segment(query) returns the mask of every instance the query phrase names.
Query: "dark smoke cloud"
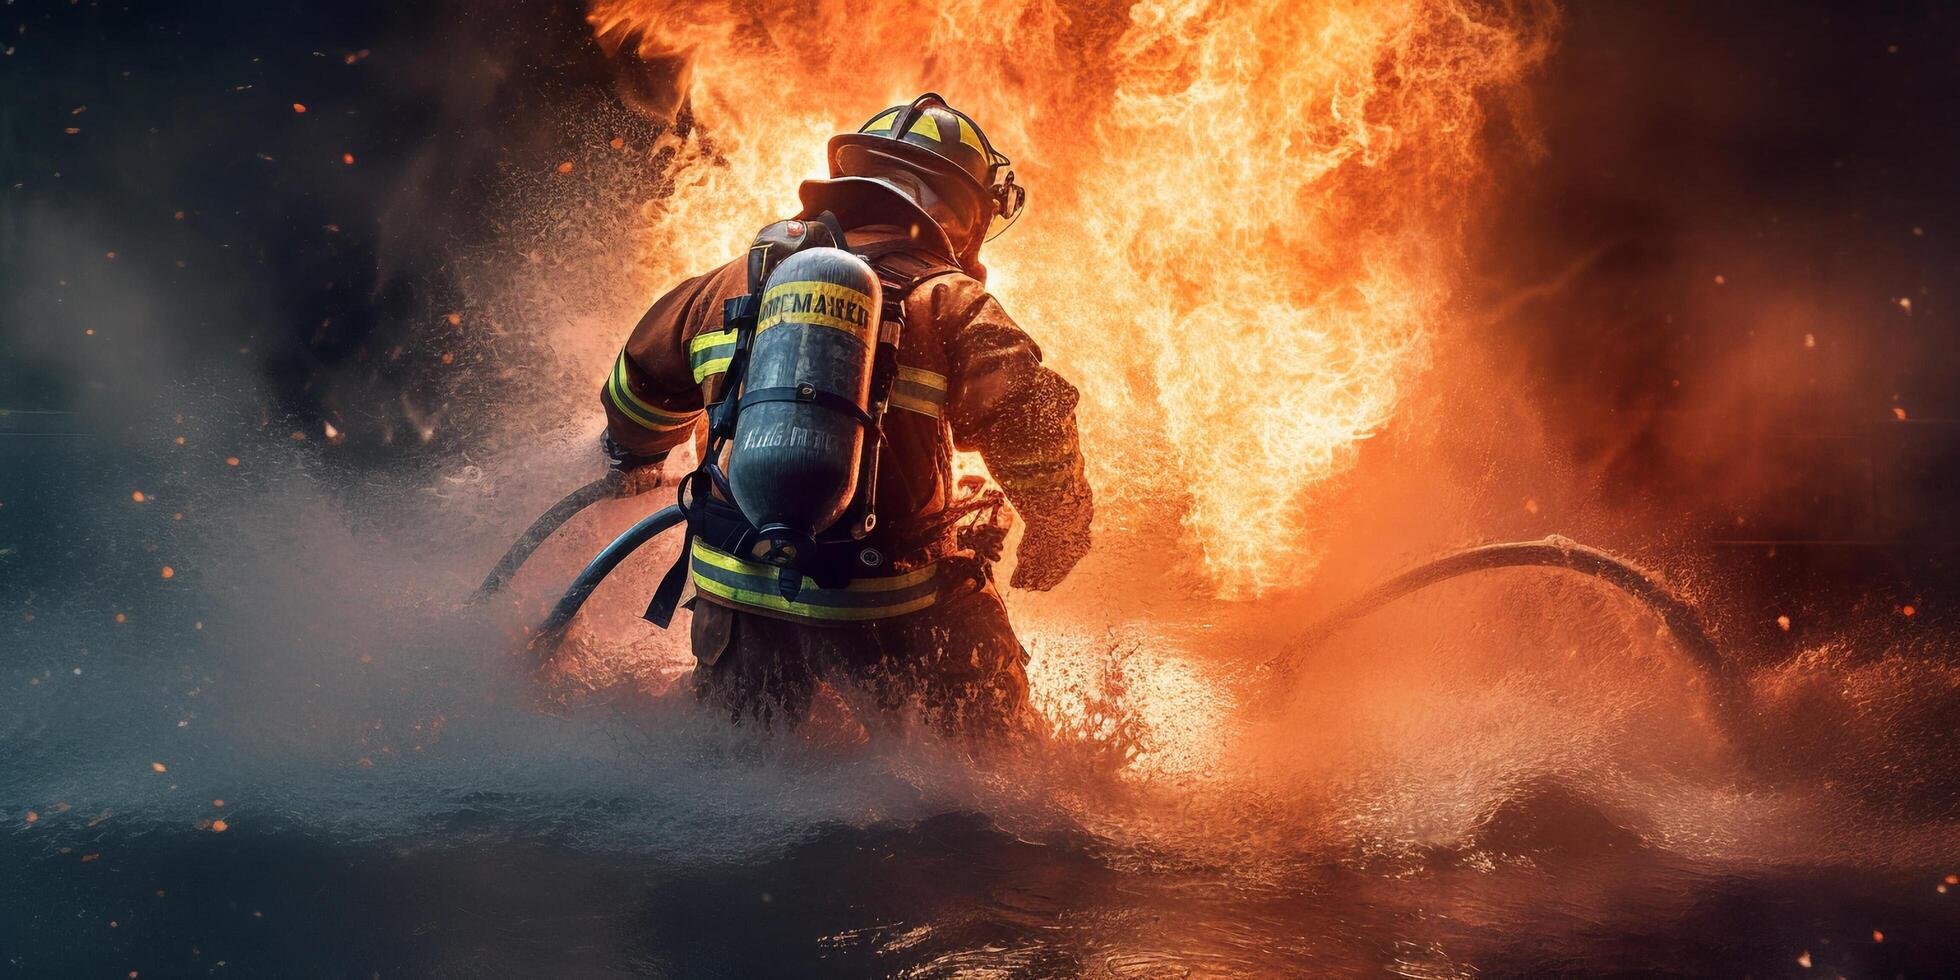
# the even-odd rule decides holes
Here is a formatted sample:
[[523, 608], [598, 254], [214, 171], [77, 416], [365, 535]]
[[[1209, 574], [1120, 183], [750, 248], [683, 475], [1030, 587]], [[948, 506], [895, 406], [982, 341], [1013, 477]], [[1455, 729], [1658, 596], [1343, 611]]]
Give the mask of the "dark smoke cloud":
[[1546, 434], [1545, 454], [1570, 465], [1575, 508], [1701, 552], [1734, 575], [1726, 616], [1765, 640], [1779, 637], [1778, 613], [1797, 613], [1797, 640], [1821, 618], [1911, 626], [1895, 610], [1919, 597], [1920, 614], [1944, 619], [1943, 603], [1923, 601], [1953, 586], [1950, 556], [1960, 528], [1947, 488], [1960, 473], [1960, 360], [1947, 284], [1960, 260], [1960, 199], [1951, 180], [1960, 162], [1960, 112], [1944, 97], [1959, 79], [1960, 26], [1940, 4], [1863, 5], [1585, 3], [1569, 7], [1560, 47], [1537, 88], [1543, 154], [1516, 153], [1505, 167], [1477, 267], [1483, 308], [1503, 311], [1495, 326], [1470, 340], [1498, 370], [1495, 385], [1463, 396], [1522, 401]]
[[[547, 173], [576, 152], [586, 114], [617, 109], [621, 77], [592, 40], [577, 2], [498, 5], [365, 3], [282, 6], [229, 2], [191, 5], [6, 4], [0, 16], [0, 410], [0, 577], [44, 592], [98, 573], [105, 543], [84, 500], [207, 482], [235, 455], [258, 473], [309, 461], [364, 479], [450, 465], [497, 428], [530, 387], [555, 382], [540, 325], [499, 321], [476, 306], [482, 272], [507, 241], [513, 182]], [[661, 83], [635, 76], [642, 100]]]
[[[116, 431], [135, 413], [162, 408], [175, 386], [198, 379], [211, 385], [193, 397], [239, 395], [276, 430], [335, 425], [347, 435], [348, 457], [372, 461], [416, 449], [416, 422], [469, 391], [495, 354], [469, 317], [466, 279], [472, 254], [493, 241], [507, 216], [499, 208], [514, 175], [546, 172], [570, 155], [579, 115], [617, 103], [614, 70], [592, 41], [577, 3], [503, 4], [492, 17], [472, 5], [330, 4], [286, 9], [245, 2], [128, 9], [59, 3], [6, 9], [5, 192], [5, 358], [0, 383], [10, 405], [82, 412], [97, 431]], [[472, 413], [458, 405], [438, 431], [446, 450], [469, 438]], [[106, 407], [97, 385], [115, 391], [121, 404]]]

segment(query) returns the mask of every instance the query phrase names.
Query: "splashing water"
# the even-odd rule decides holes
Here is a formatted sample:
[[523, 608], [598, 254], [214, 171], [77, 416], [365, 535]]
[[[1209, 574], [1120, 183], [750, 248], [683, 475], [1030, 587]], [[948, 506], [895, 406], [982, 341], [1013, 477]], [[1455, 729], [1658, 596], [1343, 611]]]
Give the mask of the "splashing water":
[[[1538, 935], [1561, 957], [1598, 967], [1646, 948], [1636, 930], [1617, 940], [1563, 929], [1562, 914], [1626, 929], [1689, 917], [1705, 881], [1792, 897], [1849, 890], [1898, 937], [1925, 917], [1898, 905], [1952, 854], [1953, 814], [1931, 797], [1902, 812], [1872, 770], [1858, 792], [1816, 793], [1809, 770], [1840, 785], [1900, 754], [1899, 732], [1937, 727], [1953, 672], [1803, 663], [1757, 680], [1784, 725], [1832, 715], [1840, 736], [1768, 780], [1742, 769], [1693, 697], [1694, 679], [1636, 609], [1580, 586], [1524, 577], [1469, 584], [1369, 621], [1319, 651], [1284, 713], [1261, 717], [1238, 702], [1244, 661], [1230, 653], [1277, 627], [1257, 612], [1223, 618], [1210, 630], [1136, 625], [1105, 634], [1040, 623], [1031, 632], [1039, 705], [1057, 734], [1050, 746], [983, 759], [926, 738], [888, 744], [754, 738], [626, 683], [542, 712], [515, 635], [546, 596], [522, 593], [487, 619], [457, 606], [483, 556], [465, 495], [408, 497], [385, 488], [328, 492], [297, 478], [253, 494], [191, 502], [220, 532], [183, 556], [189, 605], [133, 606], [119, 625], [82, 602], [37, 619], [30, 688], [16, 688], [4, 735], [20, 753], [3, 781], [10, 853], [26, 871], [18, 901], [116, 933], [91, 958], [189, 937], [217, 958], [277, 972], [281, 953], [352, 970], [699, 973], [713, 963], [827, 962], [837, 975], [989, 969], [1006, 976], [1194, 970], [1235, 977], [1320, 965], [1440, 976], [1545, 965], [1499, 937]], [[336, 949], [316, 923], [320, 901], [338, 905], [374, 940]], [[1749, 938], [1734, 962], [1752, 962], [1806, 939], [1793, 926]], [[60, 947], [32, 915], [14, 914], [17, 948]], [[664, 640], [638, 658], [672, 675], [685, 655]], [[1818, 862], [1866, 868], [1854, 881], [1805, 877]], [[593, 527], [552, 548], [573, 559], [605, 533]], [[637, 597], [659, 568], [606, 588]]]

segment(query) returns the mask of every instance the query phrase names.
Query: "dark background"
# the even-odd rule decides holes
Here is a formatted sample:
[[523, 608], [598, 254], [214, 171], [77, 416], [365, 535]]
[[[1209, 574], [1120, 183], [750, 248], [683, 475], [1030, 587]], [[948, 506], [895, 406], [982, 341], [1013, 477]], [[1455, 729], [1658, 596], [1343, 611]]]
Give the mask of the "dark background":
[[[1581, 3], [1566, 6], [1560, 48], [1538, 86], [1544, 156], [1513, 160], [1479, 261], [1493, 305], [1515, 304], [1493, 347], [1514, 369], [1503, 397], [1525, 397], [1598, 502], [1639, 515], [1659, 540], [1706, 556], [1735, 597], [1710, 614], [1768, 648], [1793, 651], [1824, 636], [1859, 635], [1875, 651], [1952, 621], [1953, 547], [1960, 535], [1951, 486], [1960, 473], [1960, 364], [1948, 287], [1956, 261], [1954, 175], [1960, 147], [1952, 93], [1960, 79], [1960, 35], [1943, 5]], [[1508, 290], [1543, 287], [1521, 302]], [[1787, 635], [1775, 625], [1780, 613], [1794, 621]]]
[[[577, 117], [639, 104], [657, 71], [608, 59], [592, 41], [579, 4], [12, 3], [0, 8], [0, 409], [0, 575], [53, 583], [80, 566], [68, 485], [189, 474], [304, 434], [316, 465], [360, 473], [409, 471], [468, 450], [501, 411], [492, 372], [536, 353], [522, 331], [481, 331], [458, 257], [497, 239], [507, 182], [586, 152]], [[1797, 625], [1908, 630], [1949, 619], [1950, 553], [1960, 531], [1947, 488], [1960, 474], [1960, 373], [1945, 285], [1955, 258], [1960, 33], [1940, 5], [1587, 3], [1565, 8], [1558, 50], [1533, 86], [1539, 146], [1497, 145], [1497, 197], [1480, 225], [1464, 295], [1469, 306], [1496, 311], [1479, 341], [1511, 373], [1486, 397], [1525, 400], [1595, 503], [1637, 515], [1673, 545], [1743, 572], [1744, 612], [1727, 625], [1777, 640], [1771, 609], [1798, 611]], [[155, 423], [190, 411], [224, 449], [158, 450]], [[446, 422], [424, 438], [419, 418], [439, 411]]]

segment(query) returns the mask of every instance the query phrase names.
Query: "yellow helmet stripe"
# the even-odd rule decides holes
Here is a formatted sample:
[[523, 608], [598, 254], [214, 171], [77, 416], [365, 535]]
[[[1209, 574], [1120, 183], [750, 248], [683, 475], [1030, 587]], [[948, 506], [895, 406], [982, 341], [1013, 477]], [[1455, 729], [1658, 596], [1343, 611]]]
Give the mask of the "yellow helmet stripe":
[[895, 108], [876, 117], [861, 128], [859, 132], [874, 132], [890, 130], [895, 124], [902, 110]]
[[921, 135], [936, 142], [942, 141], [942, 137], [937, 123], [932, 117], [921, 114], [907, 132], [907, 135]]
[[987, 152], [977, 132], [971, 123], [962, 116], [956, 116], [960, 132], [960, 141], [971, 147], [977, 152], [985, 156]]

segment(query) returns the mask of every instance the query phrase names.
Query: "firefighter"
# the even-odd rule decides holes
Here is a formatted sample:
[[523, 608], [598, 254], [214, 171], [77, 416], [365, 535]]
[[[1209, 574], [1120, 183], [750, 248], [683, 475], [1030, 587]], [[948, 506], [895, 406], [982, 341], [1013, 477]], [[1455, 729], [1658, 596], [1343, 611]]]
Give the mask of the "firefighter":
[[[882, 432], [875, 531], [866, 539], [892, 558], [878, 574], [853, 579], [844, 589], [804, 585], [791, 600], [770, 587], [778, 571], [691, 541], [693, 683], [699, 698], [736, 720], [793, 727], [805, 716], [818, 682], [828, 681], [872, 728], [915, 711], [948, 734], [981, 735], [1018, 731], [1028, 722], [1026, 653], [1012, 630], [984, 556], [963, 548], [936, 517], [953, 500], [952, 451], [976, 450], [1025, 526], [1010, 585], [1044, 592], [1058, 585], [1089, 549], [1092, 503], [1074, 417], [1078, 391], [1042, 361], [1042, 352], [986, 290], [981, 244], [1018, 218], [1026, 193], [977, 124], [933, 93], [877, 114], [859, 130], [828, 141], [829, 178], [801, 184], [802, 222], [833, 213], [849, 250], [869, 262], [902, 311], [904, 327]], [[657, 486], [667, 453], [697, 435], [704, 407], [721, 398], [734, 335], [723, 327], [724, 301], [747, 292], [744, 261], [737, 260], [682, 283], [657, 300], [632, 333], [603, 386], [607, 453], [631, 493]]]

